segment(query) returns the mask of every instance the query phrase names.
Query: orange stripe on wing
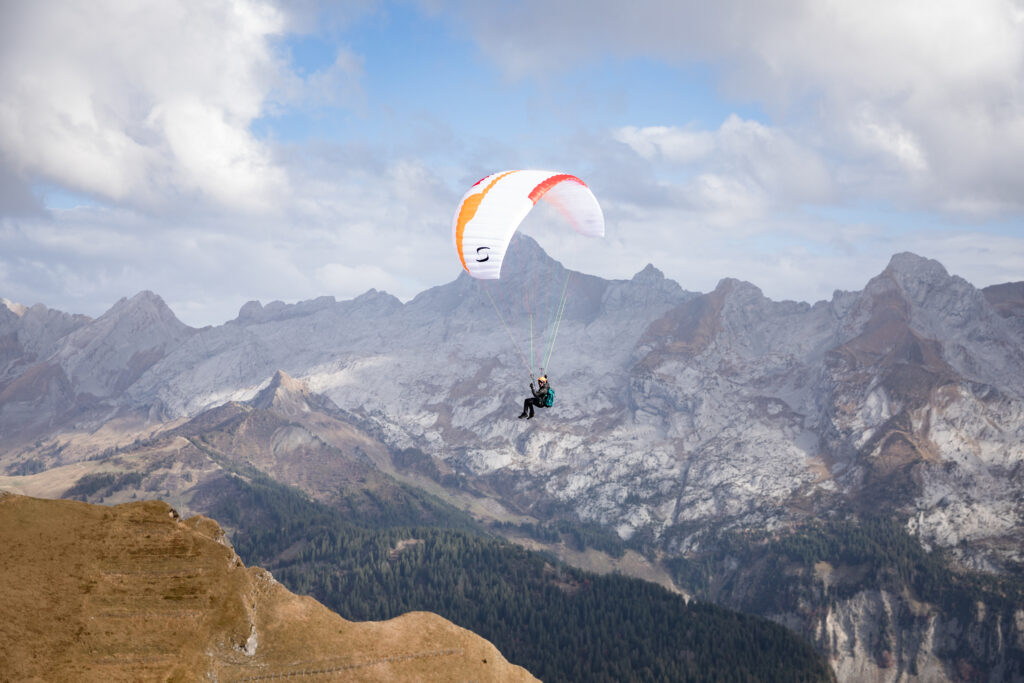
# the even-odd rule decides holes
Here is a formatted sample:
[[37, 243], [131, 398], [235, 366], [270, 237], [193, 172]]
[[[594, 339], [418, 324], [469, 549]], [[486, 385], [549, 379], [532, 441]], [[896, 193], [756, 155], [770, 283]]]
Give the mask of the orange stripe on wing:
[[586, 184], [576, 176], [569, 174], [558, 174], [550, 177], [535, 186], [528, 196], [535, 205], [543, 195], [556, 185], [564, 181], [575, 182], [586, 187]]
[[463, 249], [463, 238], [465, 227], [475, 216], [480, 204], [485, 196], [494, 186], [497, 182], [514, 171], [508, 171], [499, 175], [484, 188], [481, 192], [473, 194], [466, 198], [460, 207], [456, 227], [456, 243], [459, 257], [464, 269], [469, 272], [464, 256]]

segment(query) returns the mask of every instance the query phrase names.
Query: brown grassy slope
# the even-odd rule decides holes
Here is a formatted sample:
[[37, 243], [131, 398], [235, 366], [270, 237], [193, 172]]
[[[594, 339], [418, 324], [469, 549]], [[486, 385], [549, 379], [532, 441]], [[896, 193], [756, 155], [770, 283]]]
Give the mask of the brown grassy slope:
[[0, 493], [0, 681], [253, 680], [288, 674], [307, 680], [383, 681], [432, 680], [523, 681], [536, 680], [522, 668], [509, 664], [491, 643], [433, 613], [410, 613], [389, 621], [360, 623], [346, 621], [311, 598], [292, 595], [261, 568], [245, 568], [214, 521], [199, 516], [181, 521], [168, 505], [157, 500], [107, 507], [72, 501], [45, 500]]

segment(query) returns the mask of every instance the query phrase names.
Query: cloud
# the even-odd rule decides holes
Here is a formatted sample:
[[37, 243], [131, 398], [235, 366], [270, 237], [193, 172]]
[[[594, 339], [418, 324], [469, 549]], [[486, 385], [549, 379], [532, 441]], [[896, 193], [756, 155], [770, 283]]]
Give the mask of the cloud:
[[30, 184], [15, 169], [5, 156], [0, 152], [0, 216], [42, 215], [43, 207], [32, 191]]
[[[146, 288], [159, 292], [189, 324], [221, 323], [249, 299], [296, 301], [326, 294], [348, 299], [374, 286], [405, 299], [457, 275], [450, 242], [451, 211], [467, 185], [499, 167], [562, 167], [584, 177], [599, 197], [608, 222], [608, 239], [579, 242], [561, 225], [549, 227], [543, 214], [524, 228], [568, 266], [607, 277], [630, 277], [650, 261], [685, 287], [707, 291], [726, 275], [752, 280], [774, 298], [827, 298], [835, 287], [857, 289], [898, 250], [934, 257], [980, 285], [992, 278], [1021, 279], [1024, 242], [1012, 236], [986, 243], [985, 221], [996, 215], [1019, 221], [1024, 193], [1024, 43], [1017, 6], [993, 0], [970, 4], [738, 2], [567, 0], [558, 3], [352, 2], [242, 0], [124, 3], [6, 2], [0, 14], [0, 296], [97, 315], [119, 298]], [[395, 54], [378, 54], [357, 32], [373, 14], [373, 37], [417, 25], [415, 7], [429, 12], [430, 31], [449, 21], [450, 35], [430, 34], [438, 49], [470, 35], [482, 51], [467, 73], [438, 60], [435, 88], [460, 87], [467, 75], [494, 77], [494, 64], [529, 87], [489, 91], [483, 112], [509, 111], [503, 130], [480, 133], [431, 101], [420, 93], [392, 92]], [[555, 113], [549, 104], [567, 83], [590, 93], [604, 92], [601, 65], [617, 58], [624, 64], [648, 60], [686, 67], [698, 62], [734, 102], [757, 105], [707, 125], [683, 110], [609, 112], [607, 98], [593, 97]], [[318, 50], [316, 71], [305, 70], [288, 51], [308, 39]], [[939, 218], [929, 229], [901, 226], [900, 210]], [[857, 218], [861, 203], [896, 211]], [[602, 126], [591, 125], [590, 108], [605, 109]], [[54, 202], [56, 195], [85, 201]]]
[[648, 160], [663, 160], [674, 163], [692, 163], [706, 158], [715, 148], [714, 136], [709, 132], [671, 126], [652, 126], [640, 128], [633, 126], [625, 126], [613, 132], [613, 138], [626, 144], [642, 157]]
[[218, 324], [234, 317], [240, 306], [251, 299], [297, 301], [328, 294], [346, 300], [375, 287], [407, 300], [430, 286], [454, 279], [459, 267], [451, 252], [450, 220], [456, 197], [430, 167], [414, 159], [383, 160], [373, 154], [374, 163], [345, 165], [338, 160], [361, 160], [360, 151], [341, 146], [303, 147], [281, 162], [303, 191], [274, 212], [263, 215], [214, 212], [151, 215], [132, 208], [82, 207], [0, 221], [0, 295], [21, 303], [42, 303], [63, 310], [97, 316], [119, 299], [147, 288], [162, 295], [185, 322], [192, 325]]
[[[529, 0], [497, 9], [466, 4], [461, 11], [481, 50], [501, 65], [510, 78], [557, 73], [584, 66], [609, 53], [624, 59], [646, 57], [681, 65], [703, 62], [719, 75], [721, 91], [738, 102], [759, 101], [770, 118], [773, 129], [826, 153], [839, 189], [848, 197], [884, 198], [902, 204], [983, 215], [1019, 214], [1024, 208], [1024, 10], [1016, 0], [949, 2], [867, 0], [853, 3], [749, 2], [737, 0], [718, 2], [639, 0], [628, 5], [608, 0], [569, 0], [555, 4]], [[702, 153], [701, 137], [676, 128], [673, 141], [663, 136], [657, 148], [664, 159]], [[635, 147], [646, 143], [633, 130]]]
[[902, 211], [867, 202], [843, 205], [839, 187], [857, 182], [882, 182], [868, 177], [870, 169], [888, 177], [907, 172], [899, 155], [886, 153], [884, 165], [875, 158], [854, 169], [866, 178], [837, 177], [826, 148], [817, 147], [787, 131], [731, 115], [720, 127], [706, 130], [693, 126], [625, 127], [611, 131], [609, 139], [590, 137], [575, 148], [584, 167], [597, 169], [594, 177], [584, 176], [602, 203], [608, 228], [606, 240], [581, 240], [555, 220], [543, 222], [528, 218], [525, 227], [555, 257], [576, 270], [627, 279], [651, 262], [688, 290], [710, 291], [722, 277], [730, 276], [754, 282], [769, 298], [811, 301], [830, 298], [835, 289], [857, 290], [883, 269], [893, 253], [907, 251], [937, 259], [978, 286], [1024, 279], [1024, 236], [999, 235], [1013, 230], [1002, 224], [981, 223], [974, 227], [937, 214]]
[[897, 121], [886, 121], [883, 116], [863, 105], [860, 111], [850, 122], [850, 137], [862, 149], [874, 152], [885, 160], [893, 163], [911, 173], [924, 173], [928, 171], [929, 165], [920, 141], [916, 135]]
[[834, 189], [826, 160], [820, 152], [799, 143], [785, 132], [732, 115], [716, 130], [698, 130], [691, 126], [624, 127], [612, 132], [612, 138], [627, 145], [640, 157], [659, 166], [666, 177], [683, 178], [668, 185], [678, 207], [703, 214], [706, 220], [720, 226], [749, 227], [772, 212], [790, 210], [803, 203], [819, 203], [829, 199]]
[[393, 291], [400, 286], [398, 282], [391, 273], [378, 266], [367, 264], [362, 264], [353, 266], [342, 263], [328, 263], [316, 269], [316, 277], [317, 281], [325, 291], [341, 292], [364, 291], [370, 288], [366, 285], [371, 282], [376, 286]]
[[0, 154], [9, 172], [29, 182], [48, 182], [118, 203], [152, 209], [183, 201], [197, 201], [243, 210], [265, 209], [287, 189], [287, 178], [271, 161], [270, 152], [249, 130], [250, 123], [262, 113], [268, 94], [285, 69], [270, 44], [284, 30], [284, 17], [273, 6], [256, 0], [239, 0], [229, 3], [182, 2], [178, 3], [61, 2], [5, 4], [0, 39]]

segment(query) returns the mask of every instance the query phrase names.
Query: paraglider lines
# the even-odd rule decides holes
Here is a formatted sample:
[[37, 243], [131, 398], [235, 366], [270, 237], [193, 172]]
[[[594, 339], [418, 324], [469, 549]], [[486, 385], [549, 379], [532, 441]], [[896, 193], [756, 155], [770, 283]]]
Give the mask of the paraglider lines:
[[558, 332], [564, 313], [567, 301], [567, 294], [569, 282], [571, 277], [572, 271], [568, 269], [565, 282], [559, 304], [551, 340], [544, 362], [543, 369], [549, 370], [550, 359], [553, 352]]
[[512, 342], [519, 356], [528, 372], [532, 377], [532, 370], [510, 328], [490, 293], [485, 281], [480, 282], [484, 285], [483, 289], [491, 303], [496, 313]]

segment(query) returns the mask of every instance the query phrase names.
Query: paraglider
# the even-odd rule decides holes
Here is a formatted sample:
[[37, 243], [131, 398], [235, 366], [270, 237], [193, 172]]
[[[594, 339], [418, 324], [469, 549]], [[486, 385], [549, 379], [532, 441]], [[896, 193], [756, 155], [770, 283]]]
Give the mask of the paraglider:
[[554, 403], [554, 389], [549, 387], [547, 377], [543, 375], [537, 379], [538, 385], [537, 389], [534, 389], [534, 385], [531, 380], [530, 388], [533, 395], [531, 398], [527, 398], [524, 402], [523, 412], [519, 415], [519, 419], [531, 419], [535, 416], [534, 407], [551, 407]]
[[604, 220], [602, 211], [594, 195], [584, 182], [574, 175], [549, 171], [521, 170], [492, 174], [474, 184], [460, 202], [455, 214], [453, 228], [454, 243], [462, 265], [471, 276], [480, 279], [496, 279], [500, 277], [502, 263], [510, 241], [520, 224], [538, 201], [543, 199], [553, 206], [577, 232], [587, 236], [604, 237]]
[[[510, 170], [489, 175], [477, 182], [465, 193], [456, 210], [453, 221], [453, 240], [460, 263], [469, 275], [485, 284], [487, 280], [502, 279], [502, 266], [518, 227], [539, 201], [543, 200], [555, 209], [566, 222], [581, 235], [592, 237], [604, 237], [604, 219], [602, 210], [590, 188], [578, 177], [567, 173], [538, 170]], [[522, 291], [522, 298], [528, 305], [530, 357], [528, 361], [502, 312], [485, 286], [484, 290], [519, 354], [530, 375], [532, 397], [526, 400], [521, 418], [533, 417], [533, 407], [551, 406], [554, 393], [548, 385], [545, 369], [549, 364], [566, 304], [571, 271], [567, 271], [561, 298], [556, 300], [550, 315], [540, 318], [548, 323], [537, 330], [547, 338], [540, 350], [540, 390], [533, 389], [534, 345], [534, 315], [543, 313], [533, 306], [542, 298], [530, 292]], [[527, 283], [545, 278], [522, 278]]]

